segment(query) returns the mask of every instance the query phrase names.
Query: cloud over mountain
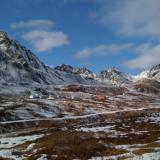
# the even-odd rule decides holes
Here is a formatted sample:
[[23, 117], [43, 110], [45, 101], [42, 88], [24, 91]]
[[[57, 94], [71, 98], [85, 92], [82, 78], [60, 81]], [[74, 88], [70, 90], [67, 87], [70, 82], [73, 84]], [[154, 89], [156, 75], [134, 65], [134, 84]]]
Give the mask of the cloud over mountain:
[[114, 54], [118, 54], [128, 49], [130, 49], [134, 46], [133, 45], [132, 43], [128, 43], [126, 44], [111, 44], [97, 45], [96, 47], [92, 47], [91, 49], [91, 47], [85, 48], [81, 50], [76, 53], [76, 58], [88, 58], [92, 56], [104, 56]]
[[46, 19], [34, 19], [36, 20], [22, 21], [11, 24], [11, 28], [16, 29], [22, 31], [21, 38], [23, 38], [29, 44], [30, 44], [34, 51], [39, 52], [44, 52], [51, 51], [55, 48], [60, 47], [69, 43], [69, 41], [68, 37], [64, 32], [60, 31], [54, 31], [55, 24], [53, 21]]

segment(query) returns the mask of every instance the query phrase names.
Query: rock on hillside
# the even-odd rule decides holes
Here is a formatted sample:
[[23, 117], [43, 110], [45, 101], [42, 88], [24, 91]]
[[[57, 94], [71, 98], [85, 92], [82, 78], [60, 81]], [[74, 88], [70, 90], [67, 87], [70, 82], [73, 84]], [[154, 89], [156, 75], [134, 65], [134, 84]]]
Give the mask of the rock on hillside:
[[49, 84], [61, 84], [78, 83], [82, 83], [86, 84], [88, 80], [86, 80], [79, 75], [73, 75], [72, 76], [70, 72], [61, 72], [63, 71], [53, 69], [47, 66], [38, 59], [31, 51], [20, 44], [16, 41], [9, 37], [7, 33], [1, 31], [0, 34], [0, 83], [3, 84], [12, 84], [12, 85], [16, 84], [20, 85]]
[[127, 74], [122, 72], [118, 69], [114, 67], [111, 69], [102, 71], [100, 74], [100, 78], [104, 80], [107, 79], [108, 79], [114, 83], [130, 83], [131, 81], [131, 76], [130, 76]]

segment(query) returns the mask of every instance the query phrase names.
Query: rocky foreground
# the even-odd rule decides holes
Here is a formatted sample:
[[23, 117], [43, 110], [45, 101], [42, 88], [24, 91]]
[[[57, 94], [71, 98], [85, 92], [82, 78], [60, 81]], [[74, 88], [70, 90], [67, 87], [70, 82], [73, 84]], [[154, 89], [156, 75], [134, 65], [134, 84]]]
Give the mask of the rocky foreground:
[[77, 159], [98, 159], [114, 159], [160, 159], [160, 103], [159, 94], [137, 92], [133, 87], [121, 87], [97, 85], [70, 85], [58, 86], [47, 86], [46, 90], [49, 94], [42, 97], [29, 97], [9, 95], [9, 96], [1, 94], [1, 105], [0, 112], [1, 116], [0, 129], [0, 153], [1, 159], [26, 159], [31, 160], [35, 159], [44, 160], [50, 159], [60, 160], [64, 159], [68, 160]]

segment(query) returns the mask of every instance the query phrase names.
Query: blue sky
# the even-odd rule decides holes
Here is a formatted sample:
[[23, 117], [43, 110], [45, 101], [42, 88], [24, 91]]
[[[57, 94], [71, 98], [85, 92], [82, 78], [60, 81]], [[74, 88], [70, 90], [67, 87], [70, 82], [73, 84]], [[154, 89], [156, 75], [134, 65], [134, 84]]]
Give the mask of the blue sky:
[[79, 66], [84, 66], [92, 70], [97, 72], [101, 70], [115, 66], [119, 68], [123, 71], [135, 74], [156, 64], [160, 63], [160, 46], [159, 42], [160, 32], [160, 17], [159, 13], [160, 7], [160, 0], [100, 0], [4, 0], [0, 6], [0, 17], [1, 21], [0, 25], [0, 29], [6, 31], [21, 43], [30, 49], [46, 64], [52, 66], [56, 66], [63, 63], [72, 65], [76, 67]]

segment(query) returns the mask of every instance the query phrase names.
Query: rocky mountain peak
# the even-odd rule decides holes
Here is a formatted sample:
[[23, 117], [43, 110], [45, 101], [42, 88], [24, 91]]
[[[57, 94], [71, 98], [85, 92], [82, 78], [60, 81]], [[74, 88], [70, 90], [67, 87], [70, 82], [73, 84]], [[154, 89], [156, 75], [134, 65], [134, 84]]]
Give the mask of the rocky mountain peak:
[[118, 68], [114, 67], [113, 68], [106, 70], [101, 71], [100, 73], [100, 77], [103, 79], [108, 79], [115, 82], [120, 83], [126, 83], [130, 82], [130, 78], [131, 78], [128, 74], [121, 72]]
[[79, 75], [87, 79], [93, 79], [94, 75], [93, 72], [92, 72], [88, 69], [84, 67], [80, 68], [75, 68], [71, 66], [66, 64], [63, 64], [54, 68], [57, 70], [62, 71], [67, 73], [76, 74], [74, 75]]
[[152, 71], [160, 70], [160, 64], [158, 64], [154, 66], [149, 70]]
[[83, 68], [76, 68], [75, 71], [76, 72], [79, 74], [92, 74], [94, 73], [85, 67], [81, 67]]
[[15, 42], [7, 33], [8, 32], [0, 31], [0, 50], [6, 52], [4, 51], [8, 51], [8, 49], [9, 49], [12, 44], [13, 46], [14, 41]]
[[32, 67], [33, 69], [37, 69], [43, 71], [46, 69], [44, 64], [28, 49], [23, 46], [16, 41], [11, 38], [10, 37], [6, 32], [4, 32], [0, 31], [0, 59], [3, 63], [4, 62], [17, 65], [18, 66], [21, 68], [28, 67], [28, 68]]
[[79, 74], [84, 77], [86, 78], [93, 79], [94, 79], [94, 73], [85, 67], [81, 67], [83, 68], [76, 68], [74, 69], [74, 73]]
[[[15, 85], [19, 84], [26, 85], [35, 85], [39, 84], [43, 85], [54, 84], [84, 83], [89, 83], [88, 81], [77, 74], [72, 74], [74, 71], [73, 67], [69, 65], [62, 64], [62, 65], [56, 68], [59, 70], [53, 69], [47, 66], [36, 57], [30, 50], [23, 46], [15, 40], [10, 37], [6, 32], [0, 31], [0, 84], [10, 84]], [[64, 71], [66, 72], [61, 72]]]
[[149, 71], [148, 77], [151, 79], [154, 79], [160, 82], [160, 64], [153, 66]]
[[65, 64], [63, 64], [54, 68], [57, 70], [58, 70], [69, 73], [73, 73], [74, 68], [72, 66]]
[[120, 75], [121, 73], [119, 69], [115, 67], [112, 67], [114, 68], [104, 70], [100, 72], [100, 75], [105, 78], [108, 78], [113, 75]]
[[0, 32], [0, 39], [3, 39], [7, 37], [8, 36], [7, 32], [1, 31]]

